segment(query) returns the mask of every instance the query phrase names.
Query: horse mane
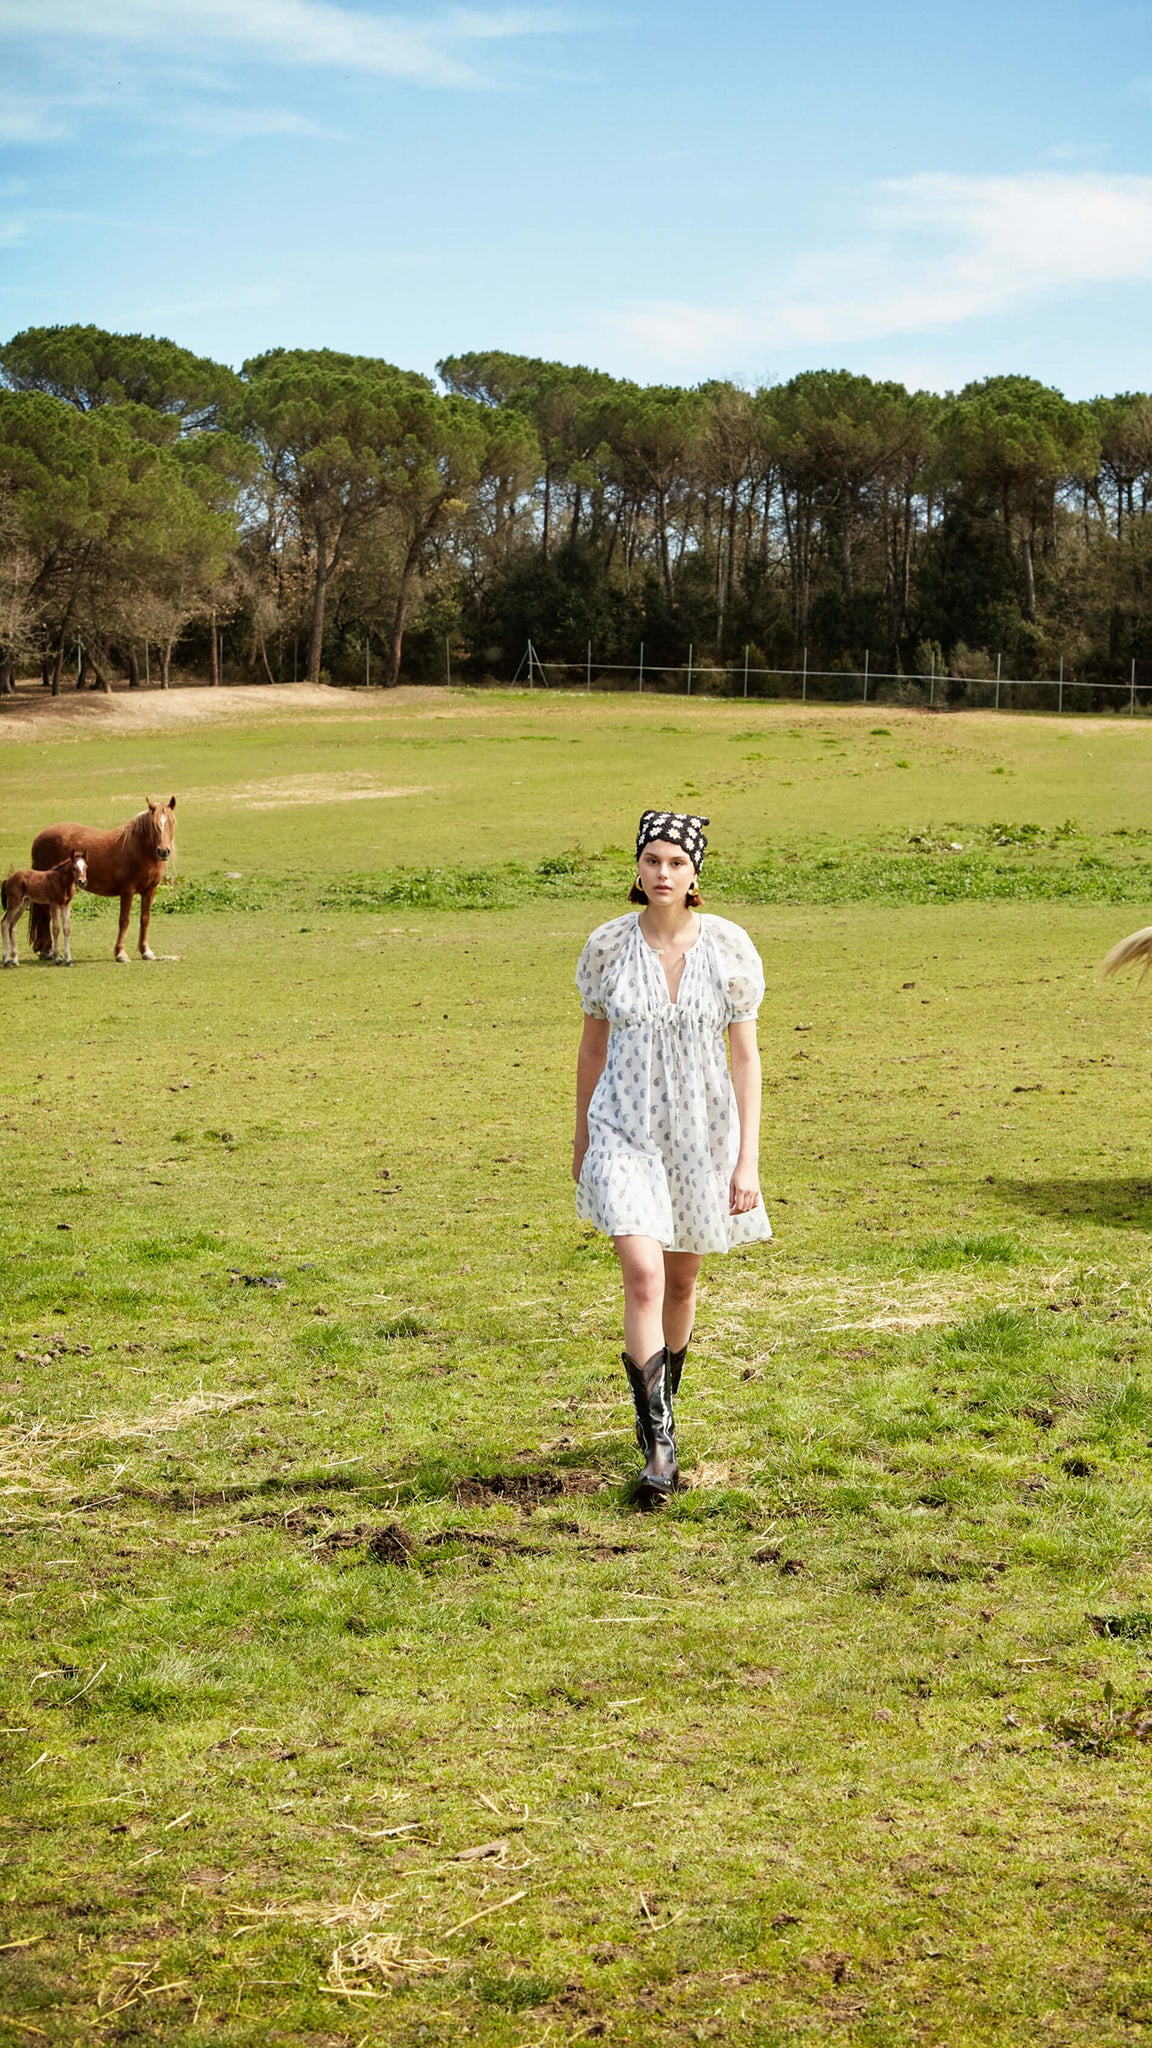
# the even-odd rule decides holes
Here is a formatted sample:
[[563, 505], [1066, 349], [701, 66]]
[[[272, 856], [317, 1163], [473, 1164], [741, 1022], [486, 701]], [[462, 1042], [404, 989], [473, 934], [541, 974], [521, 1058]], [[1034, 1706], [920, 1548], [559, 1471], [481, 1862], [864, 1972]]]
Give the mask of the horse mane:
[[116, 831], [116, 836], [124, 845], [144, 836], [144, 828], [151, 814], [146, 805], [145, 808], [131, 818]]

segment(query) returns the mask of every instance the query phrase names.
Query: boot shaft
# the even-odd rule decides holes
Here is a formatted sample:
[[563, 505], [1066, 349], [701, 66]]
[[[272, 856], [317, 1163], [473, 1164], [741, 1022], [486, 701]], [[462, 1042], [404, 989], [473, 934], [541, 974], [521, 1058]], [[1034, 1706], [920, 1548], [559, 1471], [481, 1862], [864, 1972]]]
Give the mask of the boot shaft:
[[638, 1440], [646, 1456], [650, 1456], [659, 1436], [666, 1432], [671, 1434], [672, 1420], [666, 1391], [667, 1349], [663, 1347], [640, 1366], [626, 1351], [622, 1356], [635, 1406]]
[[678, 1467], [674, 1431], [674, 1421], [668, 1381], [668, 1352], [663, 1347], [641, 1366], [625, 1352], [623, 1358], [636, 1410], [638, 1440], [645, 1457], [645, 1469], [640, 1481], [640, 1502], [650, 1506], [667, 1497], [678, 1484]]

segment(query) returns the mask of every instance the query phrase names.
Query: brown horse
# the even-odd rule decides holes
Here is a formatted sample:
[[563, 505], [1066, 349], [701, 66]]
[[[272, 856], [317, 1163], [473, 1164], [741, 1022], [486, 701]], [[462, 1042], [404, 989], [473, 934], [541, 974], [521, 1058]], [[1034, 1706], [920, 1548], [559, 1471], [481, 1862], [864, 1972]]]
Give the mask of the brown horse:
[[[49, 870], [15, 870], [0, 885], [0, 947], [3, 968], [19, 966], [15, 932], [27, 903], [40, 908], [51, 918], [51, 958], [55, 964], [72, 966], [70, 946], [70, 909], [75, 890], [86, 886], [86, 863], [82, 854], [74, 850], [63, 860]], [[63, 953], [59, 944], [61, 932], [63, 936]]]
[[[104, 829], [72, 824], [55, 825], [40, 832], [32, 844], [32, 865], [41, 869], [57, 863], [73, 847], [85, 856], [88, 867], [87, 888], [91, 894], [120, 897], [120, 919], [114, 959], [127, 965], [125, 943], [134, 895], [140, 895], [139, 952], [144, 960], [155, 959], [147, 940], [152, 901], [174, 849], [175, 795], [167, 803], [149, 798], [146, 809], [120, 828]], [[46, 910], [33, 908], [30, 943], [43, 958], [49, 951], [51, 942]]]

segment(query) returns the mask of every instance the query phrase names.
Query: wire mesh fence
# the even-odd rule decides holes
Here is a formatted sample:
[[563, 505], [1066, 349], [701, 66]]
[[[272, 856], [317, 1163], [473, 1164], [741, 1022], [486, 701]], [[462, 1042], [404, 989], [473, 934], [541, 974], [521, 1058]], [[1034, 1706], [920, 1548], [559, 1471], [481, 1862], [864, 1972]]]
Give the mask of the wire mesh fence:
[[809, 666], [806, 652], [799, 667], [781, 668], [753, 665], [747, 648], [741, 661], [726, 665], [695, 659], [692, 648], [682, 664], [646, 659], [643, 644], [634, 663], [596, 660], [590, 643], [583, 662], [543, 657], [530, 639], [512, 681], [533, 689], [604, 690], [820, 703], [923, 708], [976, 708], [1012, 711], [1046, 709], [1061, 713], [1116, 711], [1130, 715], [1152, 706], [1151, 665], [1132, 660], [1126, 680], [1083, 679], [1061, 673], [1054, 677], [1016, 677], [1002, 674], [999, 659], [994, 675], [959, 674], [933, 666], [926, 671], [885, 671], [872, 668], [868, 655], [860, 668], [819, 669]]

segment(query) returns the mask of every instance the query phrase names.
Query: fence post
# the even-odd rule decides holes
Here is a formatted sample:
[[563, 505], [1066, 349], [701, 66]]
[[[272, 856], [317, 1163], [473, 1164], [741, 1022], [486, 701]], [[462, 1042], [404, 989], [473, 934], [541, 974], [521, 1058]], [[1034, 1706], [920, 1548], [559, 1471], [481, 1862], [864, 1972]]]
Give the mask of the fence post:
[[295, 635], [293, 645], [293, 683], [296, 684], [298, 680], [298, 636]]
[[446, 683], [449, 688], [451, 684], [450, 641], [450, 636], [446, 634], [445, 639], [446, 667]]
[[1000, 705], [1001, 669], [1002, 654], [998, 651], [997, 659], [996, 678], [995, 709], [999, 711]]
[[686, 694], [690, 695], [692, 686], [693, 646], [690, 642], [688, 653], [687, 674], [687, 687]]
[[930, 662], [930, 708], [934, 708], [935, 668], [935, 654], [933, 649], [931, 653]]
[[80, 637], [78, 635], [76, 643], [77, 680], [79, 681], [82, 671], [82, 645]]
[[1133, 658], [1131, 664], [1130, 699], [1130, 716], [1134, 716], [1135, 704], [1136, 674], [1136, 659]]
[[644, 650], [644, 643], [640, 642], [640, 649], [638, 679], [638, 691], [642, 692], [643, 684]]
[[146, 687], [150, 687], [149, 647], [148, 642], [146, 638], [144, 649], [145, 653], [145, 677]]
[[534, 679], [533, 672], [535, 656], [533, 644], [529, 637], [528, 644], [528, 664], [529, 686], [530, 691], [534, 688]]
[[1062, 712], [1063, 680], [1064, 658], [1061, 654], [1059, 665], [1058, 702], [1058, 714]]
[[807, 667], [808, 659], [808, 651], [806, 645], [803, 654], [802, 702], [806, 702]]
[[863, 683], [863, 702], [866, 706], [868, 699], [869, 663], [870, 650], [866, 650], [865, 657]]
[[590, 693], [591, 685], [591, 669], [592, 665], [591, 642], [590, 639], [587, 643], [586, 658], [586, 691]]
[[748, 677], [749, 655], [749, 647], [746, 643], [744, 654], [743, 695], [746, 700], [748, 693]]

